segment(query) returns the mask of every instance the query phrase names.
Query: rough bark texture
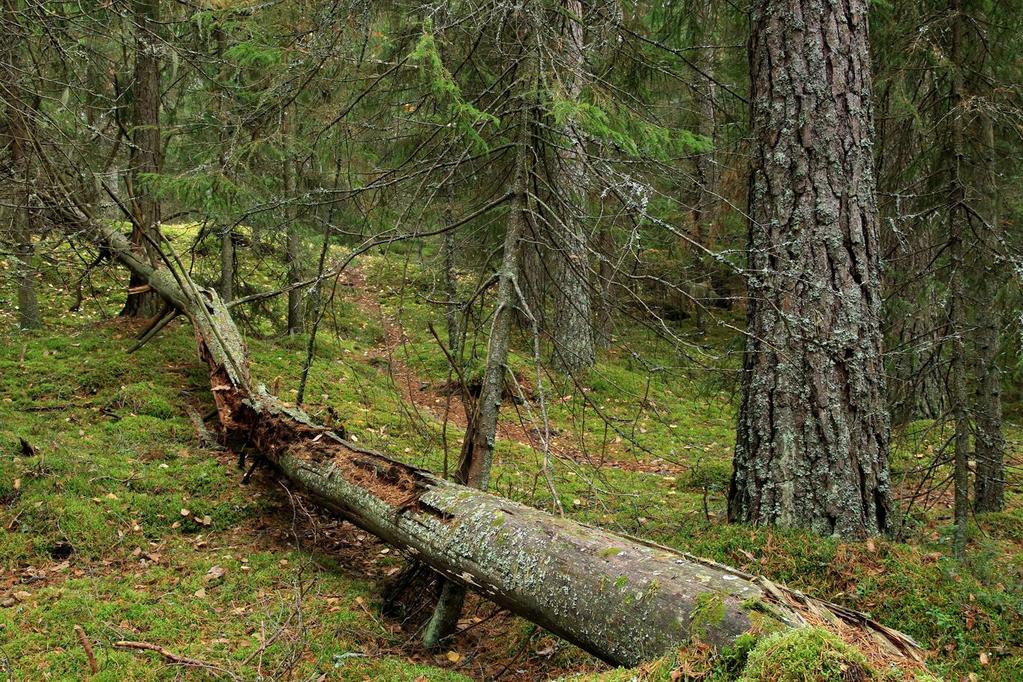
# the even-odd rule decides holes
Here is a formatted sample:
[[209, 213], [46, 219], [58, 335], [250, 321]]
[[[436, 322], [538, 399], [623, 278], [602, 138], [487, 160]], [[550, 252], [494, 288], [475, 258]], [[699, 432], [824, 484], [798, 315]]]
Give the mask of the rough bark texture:
[[[979, 323], [975, 333], [977, 376], [975, 403], [975, 447], [976, 467], [974, 508], [978, 512], [1001, 511], [1004, 507], [1006, 441], [1002, 424], [1001, 391], [1001, 371], [998, 363], [999, 337], [998, 328], [989, 320]], [[989, 302], [993, 296], [993, 287], [984, 284], [980, 292]], [[988, 309], [987, 316], [994, 317], [994, 313]]]
[[750, 51], [753, 148], [749, 194], [748, 332], [733, 478], [729, 494], [730, 520], [812, 529], [824, 535], [857, 536], [881, 532], [888, 526], [889, 490], [889, 423], [885, 405], [880, 323], [879, 230], [872, 165], [872, 124], [866, 0], [758, 0], [753, 7]]
[[30, 199], [32, 191], [29, 172], [30, 124], [29, 113], [20, 93], [21, 63], [20, 51], [26, 43], [18, 17], [16, 0], [5, 0], [3, 7], [2, 38], [3, 52], [0, 65], [0, 98], [6, 105], [4, 109], [11, 160], [14, 196], [11, 202], [11, 239], [14, 251], [14, 273], [17, 284], [19, 326], [23, 329], [35, 329], [42, 326], [41, 315], [37, 299], [34, 263], [34, 248], [31, 225]]
[[[565, 146], [558, 150], [560, 173], [556, 189], [561, 193], [561, 215], [554, 219], [557, 235], [555, 241], [558, 276], [554, 289], [555, 293], [554, 364], [561, 371], [573, 373], [593, 365], [595, 357], [592, 313], [588, 239], [581, 216], [586, 200], [587, 173], [585, 167], [583, 142], [569, 123], [564, 130]], [[571, 101], [577, 100], [582, 92], [584, 67], [583, 43], [584, 39], [583, 8], [581, 0], [564, 0], [561, 77], [565, 98]]]
[[[132, 89], [134, 116], [131, 155], [131, 205], [133, 225], [131, 240], [134, 247], [149, 258], [152, 265], [158, 265], [156, 244], [159, 244], [160, 202], [142, 179], [143, 175], [160, 173], [162, 166], [162, 148], [159, 116], [161, 95], [160, 87], [159, 44], [156, 31], [159, 25], [159, 0], [132, 0], [135, 37], [135, 65]], [[160, 296], [147, 288], [146, 283], [133, 274], [129, 282], [128, 296], [121, 315], [133, 317], [153, 317], [164, 307]]]
[[199, 353], [206, 364], [226, 444], [252, 447], [322, 505], [423, 562], [453, 582], [473, 588], [486, 597], [612, 663], [632, 665], [664, 653], [695, 636], [716, 647], [727, 644], [756, 624], [765, 627], [799, 627], [812, 620], [850, 628], [895, 655], [920, 660], [920, 650], [909, 638], [876, 623], [864, 615], [810, 598], [763, 579], [665, 548], [578, 523], [451, 482], [354, 445], [329, 428], [312, 423], [306, 414], [288, 407], [251, 381], [244, 346], [227, 308], [214, 291], [196, 287], [186, 275], [178, 272], [184, 291], [166, 269], [157, 270], [132, 250], [125, 237], [105, 225], [86, 221], [97, 237], [120, 260], [187, 316], [195, 328]]

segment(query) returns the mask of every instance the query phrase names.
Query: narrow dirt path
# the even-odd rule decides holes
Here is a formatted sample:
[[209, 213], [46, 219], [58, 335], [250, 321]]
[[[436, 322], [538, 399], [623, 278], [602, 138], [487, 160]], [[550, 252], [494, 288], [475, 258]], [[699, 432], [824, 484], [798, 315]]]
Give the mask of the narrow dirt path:
[[[379, 300], [379, 291], [370, 285], [363, 269], [357, 265], [351, 269], [343, 281], [353, 294], [351, 300], [365, 315], [379, 322], [384, 330], [384, 345], [369, 349], [368, 359], [386, 362], [389, 373], [402, 398], [418, 418], [428, 415], [439, 422], [453, 424], [464, 432], [468, 422], [465, 405], [461, 395], [457, 391], [443, 390], [420, 375], [405, 362], [406, 349], [409, 339], [399, 321], [385, 314]], [[549, 445], [552, 455], [592, 468], [609, 468], [625, 471], [661, 475], [679, 475], [689, 470], [685, 467], [664, 460], [648, 462], [610, 458], [596, 458], [567, 444], [559, 434], [552, 433]], [[528, 423], [518, 409], [505, 409], [498, 424], [498, 436], [502, 439], [519, 443], [538, 451], [543, 451], [542, 427]]]

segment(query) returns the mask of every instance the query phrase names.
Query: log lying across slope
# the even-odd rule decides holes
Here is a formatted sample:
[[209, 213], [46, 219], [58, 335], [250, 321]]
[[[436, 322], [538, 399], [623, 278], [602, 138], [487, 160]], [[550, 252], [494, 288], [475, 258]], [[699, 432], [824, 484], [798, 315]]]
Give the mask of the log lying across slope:
[[478, 490], [463, 487], [357, 446], [286, 405], [250, 380], [243, 342], [227, 308], [214, 291], [198, 287], [185, 276], [154, 268], [135, 256], [121, 233], [94, 223], [93, 229], [114, 255], [193, 322], [200, 354], [208, 365], [212, 390], [228, 444], [253, 446], [291, 480], [327, 508], [504, 607], [561, 636], [606, 661], [627, 666], [658, 656], [693, 638], [721, 647], [751, 629], [830, 623], [839, 628], [856, 628], [856, 637], [893, 656], [921, 660], [919, 648], [911, 639], [852, 611], [808, 597], [760, 578], [662, 547], [561, 518]]

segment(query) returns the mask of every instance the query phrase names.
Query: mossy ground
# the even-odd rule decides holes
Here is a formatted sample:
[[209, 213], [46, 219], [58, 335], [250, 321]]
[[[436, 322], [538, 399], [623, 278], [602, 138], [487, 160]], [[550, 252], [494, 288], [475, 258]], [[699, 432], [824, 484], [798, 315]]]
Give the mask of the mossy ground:
[[[117, 639], [149, 641], [248, 679], [291, 674], [294, 679], [436, 679], [548, 677], [577, 672], [631, 680], [648, 668], [607, 673], [581, 652], [481, 603], [467, 615], [474, 627], [447, 651], [433, 657], [417, 651], [412, 634], [379, 617], [380, 583], [401, 562], [358, 530], [322, 519], [311, 521], [269, 475], [244, 486], [229, 454], [202, 448], [185, 407], [204, 413], [211, 405], [205, 373], [195, 356], [191, 331], [178, 321], [133, 355], [126, 354], [138, 329], [116, 318], [125, 277], [110, 268], [96, 274], [81, 312], [66, 313], [72, 299], [53, 279], [43, 279], [47, 329], [27, 334], [16, 330], [6, 280], [1, 291], [0, 411], [0, 600], [0, 663], [20, 678], [79, 679], [89, 668], [72, 627], [80, 624], [94, 641], [102, 679], [170, 679], [183, 672], [152, 654], [114, 649]], [[542, 391], [552, 431], [553, 477], [560, 504], [570, 516], [685, 549], [873, 614], [934, 650], [932, 669], [953, 679], [973, 672], [988, 680], [1023, 678], [1023, 505], [1014, 483], [1006, 512], [977, 518], [967, 562], [948, 557], [948, 497], [935, 496], [908, 515], [903, 541], [840, 542], [795, 532], [730, 526], [723, 523], [734, 414], [733, 370], [740, 344], [727, 314], [703, 336], [683, 322], [672, 328], [674, 342], [631, 324], [578, 387], [549, 374], [537, 378], [528, 337], [519, 337], [511, 367], [533, 399], [527, 406], [507, 402], [493, 485], [499, 493], [545, 508], [554, 501], [538, 475], [543, 456], [529, 444]], [[321, 329], [305, 407], [321, 420], [333, 411], [356, 440], [434, 471], [454, 464], [462, 433], [455, 419], [443, 421], [448, 364], [426, 326], [431, 321], [442, 329], [442, 311], [429, 302], [436, 280], [414, 253], [394, 252], [361, 260], [361, 288], [339, 288], [336, 312]], [[246, 313], [253, 373], [287, 400], [297, 388], [307, 337], [275, 338], [281, 310], [272, 306]], [[908, 472], [942, 442], [943, 434], [917, 423], [897, 433], [894, 466]], [[263, 258], [242, 263], [249, 286], [264, 290], [280, 279], [279, 266]], [[1018, 459], [1023, 433], [1014, 425], [1008, 433]], [[690, 657], [656, 664], [670, 673]], [[197, 679], [214, 672], [194, 670]]]

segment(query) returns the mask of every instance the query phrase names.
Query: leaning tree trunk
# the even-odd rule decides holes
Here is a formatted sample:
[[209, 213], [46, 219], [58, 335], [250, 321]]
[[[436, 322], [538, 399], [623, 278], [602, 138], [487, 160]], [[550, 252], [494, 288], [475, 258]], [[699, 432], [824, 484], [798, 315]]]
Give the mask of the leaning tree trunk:
[[30, 121], [19, 83], [22, 77], [20, 51], [26, 43], [22, 26], [19, 20], [16, 0], [5, 0], [3, 7], [3, 51], [0, 66], [0, 101], [5, 102], [11, 164], [14, 175], [13, 187], [15, 194], [12, 205], [11, 235], [14, 249], [14, 268], [17, 285], [19, 326], [23, 329], [35, 329], [42, 326], [37, 296], [34, 263], [34, 248], [31, 225], [30, 198], [33, 192], [29, 176]]
[[[162, 165], [162, 153], [159, 117], [161, 96], [160, 85], [159, 44], [156, 31], [159, 25], [159, 0], [133, 0], [133, 14], [136, 46], [134, 79], [132, 89], [134, 112], [130, 174], [132, 221], [131, 242], [138, 251], [146, 254], [152, 265], [157, 265], [160, 215], [160, 203], [144, 175], [160, 173]], [[121, 314], [130, 317], [154, 317], [163, 307], [162, 298], [134, 273], [129, 281], [128, 297]]]
[[757, 0], [753, 5], [750, 51], [753, 148], [749, 192], [748, 327], [733, 477], [728, 497], [730, 520], [808, 528], [825, 535], [858, 536], [884, 531], [889, 521], [889, 420], [886, 412], [880, 326], [879, 229], [872, 164], [872, 124], [866, 0]]
[[250, 377], [244, 344], [226, 306], [214, 290], [198, 288], [185, 273], [153, 269], [116, 230], [78, 214], [76, 219], [84, 221], [111, 253], [190, 319], [196, 332], [199, 354], [208, 366], [212, 390], [226, 444], [253, 448], [319, 503], [426, 564], [450, 580], [467, 587], [613, 664], [632, 665], [663, 654], [695, 637], [712, 646], [724, 646], [752, 628], [799, 627], [811, 622], [825, 623], [875, 642], [893, 655], [921, 661], [921, 651], [911, 639], [848, 609], [816, 600], [763, 579], [663, 547], [562, 518], [477, 490], [450, 482], [351, 443], [330, 428], [314, 424], [307, 415], [280, 402]]

